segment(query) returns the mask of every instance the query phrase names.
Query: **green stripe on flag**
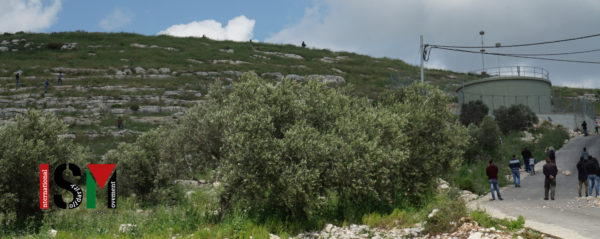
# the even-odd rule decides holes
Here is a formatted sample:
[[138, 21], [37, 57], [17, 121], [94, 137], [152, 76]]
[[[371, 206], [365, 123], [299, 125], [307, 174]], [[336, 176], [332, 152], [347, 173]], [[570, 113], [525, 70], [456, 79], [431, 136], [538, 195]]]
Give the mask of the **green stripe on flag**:
[[96, 207], [96, 183], [89, 169], [86, 169], [86, 184], [87, 184], [86, 188], [87, 200], [86, 204], [87, 209], [95, 209]]

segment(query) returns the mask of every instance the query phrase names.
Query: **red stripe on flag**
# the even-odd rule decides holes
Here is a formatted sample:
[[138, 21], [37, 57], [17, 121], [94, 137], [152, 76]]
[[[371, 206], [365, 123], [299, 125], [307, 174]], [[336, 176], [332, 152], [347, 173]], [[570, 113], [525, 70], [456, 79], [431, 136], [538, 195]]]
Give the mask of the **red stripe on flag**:
[[40, 199], [40, 209], [49, 209], [49, 165], [47, 164], [40, 164], [40, 187], [39, 191]]

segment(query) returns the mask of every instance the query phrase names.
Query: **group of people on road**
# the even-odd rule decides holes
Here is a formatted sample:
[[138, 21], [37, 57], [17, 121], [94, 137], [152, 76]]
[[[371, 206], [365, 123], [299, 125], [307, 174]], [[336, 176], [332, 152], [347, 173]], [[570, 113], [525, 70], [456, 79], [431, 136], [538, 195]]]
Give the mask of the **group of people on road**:
[[[587, 122], [584, 120], [581, 125], [583, 133], [584, 133], [584, 136], [588, 136], [587, 126]], [[594, 126], [596, 135], [600, 135], [598, 128], [598, 123], [595, 119], [594, 124]]]
[[585, 186], [585, 197], [592, 196], [593, 190], [595, 187], [595, 197], [598, 197], [600, 185], [599, 186], [600, 167], [599, 163], [597, 159], [589, 155], [588, 149], [584, 147], [580, 157], [580, 159], [576, 166], [578, 171], [578, 176], [579, 184], [578, 191], [579, 197], [582, 197], [582, 186], [586, 185]]
[[[582, 197], [582, 189], [585, 185], [585, 196], [592, 196], [592, 189], [595, 189], [595, 196], [599, 196], [600, 186], [600, 165], [597, 159], [591, 156], [585, 146], [581, 153], [580, 159], [576, 166], [577, 166], [579, 182], [579, 196]], [[548, 147], [546, 150], [545, 164], [542, 169], [545, 178], [544, 183], [544, 200], [555, 200], [556, 182], [556, 177], [558, 173], [558, 169], [556, 163], [556, 155], [554, 147]], [[496, 194], [499, 200], [503, 200], [500, 193], [498, 182], [498, 168], [491, 159], [486, 171], [491, 189], [491, 201], [496, 200]], [[521, 187], [520, 183], [521, 179], [520, 174], [520, 170], [522, 167], [521, 161], [513, 154], [508, 166], [511, 171], [514, 185], [517, 189]], [[521, 153], [526, 171], [531, 175], [535, 175], [535, 160], [530, 151], [524, 147]]]
[[[15, 84], [16, 88], [19, 88], [21, 85], [20, 80], [21, 76], [21, 72], [17, 72], [16, 74], [15, 72]], [[62, 85], [63, 77], [63, 73], [61, 72], [59, 72], [57, 76], [57, 83], [58, 85]], [[44, 87], [45, 93], [47, 93], [50, 85], [49, 79], [47, 77], [44, 82]]]

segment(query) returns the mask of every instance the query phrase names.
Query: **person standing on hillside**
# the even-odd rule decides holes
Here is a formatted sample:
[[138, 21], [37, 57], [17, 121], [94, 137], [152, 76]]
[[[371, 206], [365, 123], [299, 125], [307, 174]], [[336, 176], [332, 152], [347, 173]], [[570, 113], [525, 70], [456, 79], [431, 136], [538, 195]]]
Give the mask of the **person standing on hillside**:
[[557, 176], [558, 170], [555, 163], [550, 160], [550, 158], [546, 158], [546, 163], [543, 167], [543, 172], [545, 176], [544, 189], [545, 195], [544, 200], [548, 200], [548, 195], [550, 190], [550, 196], [551, 200], [555, 200], [556, 174]]
[[531, 168], [530, 169], [529, 159], [532, 158], [532, 154], [527, 148], [523, 148], [521, 153], [523, 160], [523, 162], [525, 165], [526, 172], [530, 172]]
[[490, 184], [491, 190], [492, 201], [495, 200], [494, 191], [495, 189], [497, 194], [499, 200], [503, 200], [500, 194], [499, 189], [498, 179], [497, 176], [498, 172], [498, 168], [493, 162], [493, 160], [489, 160], [489, 165], [486, 169], [486, 173]]
[[590, 159], [584, 161], [584, 166], [587, 173], [588, 185], [589, 193], [591, 197], [593, 188], [595, 187], [595, 196], [597, 197], [599, 193], [599, 187], [598, 183], [599, 179], [598, 176], [598, 172], [600, 169], [598, 162], [595, 158], [591, 157], [590, 158]]
[[509, 166], [512, 172], [515, 187], [520, 187], [520, 172], [521, 164], [520, 160], [515, 156], [517, 155], [513, 155], [511, 160], [509, 162]]
[[44, 83], [45, 89], [45, 93], [49, 92], [48, 91], [49, 85], [49, 81], [47, 78]]
[[580, 159], [576, 166], [578, 171], [578, 181], [579, 179], [578, 187], [578, 191], [579, 197], [582, 197], [582, 185], [585, 185], [585, 195], [587, 198], [589, 194], [588, 185], [588, 178], [587, 180], [588, 175], [584, 164], [584, 157], [580, 157]]
[[123, 128], [123, 119], [120, 117], [118, 117], [117, 121], [117, 125], [119, 130], [123, 130], [124, 126]]
[[583, 130], [584, 136], [588, 136], [587, 131], [587, 124], [585, 120], [584, 120], [582, 124], [581, 125]]
[[596, 135], [599, 135], [598, 126], [598, 122], [596, 119], [595, 124], [595, 129]]
[[16, 87], [17, 89], [20, 85], [20, 74], [18, 71], [15, 75]]
[[61, 71], [60, 71], [58, 75], [58, 82], [57, 83], [58, 85], [62, 85], [62, 81], [63, 75]]

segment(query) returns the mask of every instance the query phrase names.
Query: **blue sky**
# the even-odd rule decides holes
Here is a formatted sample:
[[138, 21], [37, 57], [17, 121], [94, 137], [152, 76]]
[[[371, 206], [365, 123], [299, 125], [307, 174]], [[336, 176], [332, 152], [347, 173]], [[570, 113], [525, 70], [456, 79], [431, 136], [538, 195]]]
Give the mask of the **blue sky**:
[[236, 0], [202, 1], [180, 0], [159, 1], [129, 0], [104, 0], [100, 1], [82, 0], [62, 0], [62, 9], [55, 24], [43, 31], [45, 32], [82, 30], [91, 31], [107, 31], [100, 26], [101, 21], [115, 11], [120, 10], [131, 17], [131, 21], [112, 30], [138, 33], [146, 35], [154, 35], [172, 25], [188, 23], [194, 21], [212, 19], [225, 25], [230, 19], [243, 15], [250, 19], [254, 19], [256, 23], [253, 34], [255, 39], [262, 40], [278, 32], [285, 27], [293, 24], [301, 20], [306, 9], [314, 5], [312, 0], [274, 0], [258, 1]]
[[[211, 38], [244, 41], [251, 39], [265, 42], [299, 44], [304, 40], [311, 48], [322, 48], [338, 51], [348, 51], [378, 57], [388, 57], [403, 60], [411, 64], [418, 64], [419, 35], [424, 35], [427, 44], [480, 46], [479, 30], [485, 30], [484, 40], [486, 44], [501, 43], [505, 45], [555, 40], [600, 33], [600, 0], [512, 0], [492, 1], [470, 0], [247, 0], [192, 1], [188, 0], [153, 1], [129, 0], [0, 0], [0, 32], [13, 32], [17, 31], [44, 32], [83, 30], [93, 32], [132, 32], [146, 35], [167, 34], [175, 36], [207, 36]], [[485, 56], [486, 67], [523, 65], [542, 67], [549, 70], [552, 84], [575, 87], [600, 88], [600, 64], [581, 64], [503, 57]], [[447, 52], [437, 49], [432, 52], [426, 67], [468, 72], [482, 68], [481, 56], [477, 55]], [[581, 51], [600, 48], [600, 37], [578, 41], [517, 49], [506, 49], [504, 53], [547, 53]], [[562, 59], [600, 61], [600, 52], [565, 56]]]

